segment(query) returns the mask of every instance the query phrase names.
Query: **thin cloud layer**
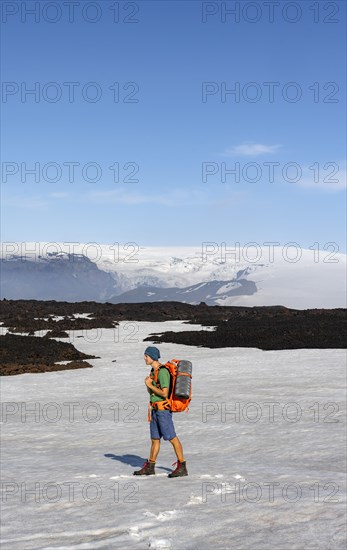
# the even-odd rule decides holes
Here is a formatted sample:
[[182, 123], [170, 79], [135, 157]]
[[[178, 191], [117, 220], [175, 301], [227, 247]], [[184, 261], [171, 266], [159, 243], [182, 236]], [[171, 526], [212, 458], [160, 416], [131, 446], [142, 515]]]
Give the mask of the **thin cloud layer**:
[[241, 144], [228, 149], [225, 152], [225, 156], [258, 156], [264, 154], [272, 154], [276, 153], [281, 146], [277, 144], [276, 145], [254, 144]]

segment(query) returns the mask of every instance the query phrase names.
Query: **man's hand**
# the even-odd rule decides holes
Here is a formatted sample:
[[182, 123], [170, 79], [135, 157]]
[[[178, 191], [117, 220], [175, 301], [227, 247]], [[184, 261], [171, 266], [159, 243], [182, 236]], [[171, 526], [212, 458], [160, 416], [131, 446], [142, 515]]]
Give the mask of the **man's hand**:
[[159, 389], [158, 387], [154, 386], [152, 382], [152, 378], [149, 376], [147, 376], [144, 381], [145, 381], [145, 385], [147, 386], [149, 392], [149, 390], [151, 390], [157, 395], [166, 399], [168, 398], [168, 394], [169, 388], [163, 388], [163, 390]]
[[148, 375], [145, 379], [145, 385], [150, 389], [152, 389], [152, 378], [149, 376]]

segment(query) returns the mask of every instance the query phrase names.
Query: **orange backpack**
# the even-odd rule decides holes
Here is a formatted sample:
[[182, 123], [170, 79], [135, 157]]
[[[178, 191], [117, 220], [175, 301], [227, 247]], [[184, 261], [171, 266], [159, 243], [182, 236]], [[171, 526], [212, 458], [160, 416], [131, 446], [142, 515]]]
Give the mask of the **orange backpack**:
[[171, 390], [169, 396], [166, 400], [156, 402], [151, 404], [153, 408], [160, 410], [171, 410], [173, 413], [178, 412], [183, 412], [185, 409], [188, 413], [190, 402], [192, 398], [192, 385], [190, 384], [189, 397], [177, 397], [175, 394], [176, 383], [178, 379], [182, 376], [188, 376], [191, 380], [192, 375], [186, 372], [177, 372], [180, 360], [176, 359], [172, 359], [172, 360], [166, 363], [156, 371], [154, 375], [151, 375], [156, 383], [158, 388], [161, 389], [158, 380], [158, 376], [160, 368], [166, 368], [169, 370], [171, 377], [171, 381], [170, 386]]

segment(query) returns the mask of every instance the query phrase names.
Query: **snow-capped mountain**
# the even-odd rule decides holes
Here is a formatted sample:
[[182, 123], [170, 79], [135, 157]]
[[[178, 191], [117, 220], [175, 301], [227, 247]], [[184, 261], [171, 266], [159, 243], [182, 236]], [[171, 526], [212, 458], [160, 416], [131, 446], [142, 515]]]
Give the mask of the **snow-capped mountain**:
[[280, 305], [301, 309], [346, 307], [346, 255], [317, 250], [258, 247], [255, 251], [239, 249], [233, 254], [216, 246], [196, 247], [138, 247], [134, 242], [123, 246], [111, 245], [64, 243], [3, 243], [1, 254], [1, 298], [79, 301], [88, 300], [119, 303], [124, 302], [177, 301], [194, 304], [204, 302], [210, 305], [234, 305], [245, 306]]

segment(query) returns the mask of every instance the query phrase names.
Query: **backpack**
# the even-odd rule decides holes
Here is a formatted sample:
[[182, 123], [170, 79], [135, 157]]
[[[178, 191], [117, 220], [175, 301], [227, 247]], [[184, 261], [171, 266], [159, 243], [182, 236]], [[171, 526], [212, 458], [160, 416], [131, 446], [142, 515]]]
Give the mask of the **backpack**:
[[192, 398], [192, 385], [191, 381], [192, 377], [192, 362], [183, 360], [173, 359], [159, 368], [152, 377], [156, 383], [158, 388], [161, 389], [158, 380], [158, 376], [160, 368], [166, 368], [170, 373], [170, 382], [169, 395], [166, 400], [153, 403], [150, 405], [159, 410], [171, 410], [173, 413], [178, 412], [188, 411], [190, 402]]

